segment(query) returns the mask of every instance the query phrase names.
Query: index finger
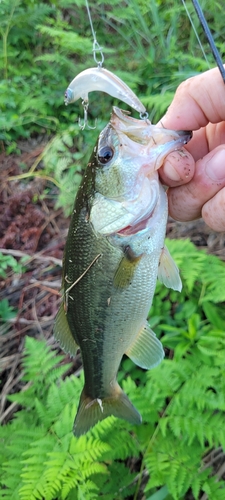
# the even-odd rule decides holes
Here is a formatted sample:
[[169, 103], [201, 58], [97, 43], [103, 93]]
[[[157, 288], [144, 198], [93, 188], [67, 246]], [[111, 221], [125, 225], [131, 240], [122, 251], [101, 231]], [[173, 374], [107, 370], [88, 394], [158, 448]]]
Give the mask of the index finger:
[[167, 112], [161, 122], [165, 128], [179, 130], [183, 129], [190, 130], [196, 130], [206, 126], [209, 122], [214, 123], [218, 123], [225, 120], [225, 86], [218, 68], [215, 68], [204, 73], [191, 78], [181, 83], [176, 92], [172, 103], [169, 107]]

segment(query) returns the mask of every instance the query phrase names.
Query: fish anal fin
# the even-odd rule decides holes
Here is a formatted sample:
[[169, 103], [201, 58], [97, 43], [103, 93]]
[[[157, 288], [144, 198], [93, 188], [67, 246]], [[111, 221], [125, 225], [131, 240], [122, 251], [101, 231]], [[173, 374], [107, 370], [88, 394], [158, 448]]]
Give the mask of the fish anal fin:
[[81, 394], [79, 405], [73, 428], [74, 435], [78, 437], [86, 433], [90, 429], [99, 421], [101, 421], [111, 415], [125, 420], [135, 425], [140, 424], [142, 420], [140, 415], [117, 383], [114, 389], [109, 397], [92, 399], [85, 394], [85, 387]]
[[126, 288], [131, 282], [136, 268], [138, 264], [141, 259], [143, 254], [136, 256], [129, 245], [124, 250], [124, 256], [120, 262], [114, 276], [113, 285], [117, 288]]
[[59, 309], [58, 313], [57, 313], [53, 329], [54, 336], [57, 341], [59, 342], [60, 346], [65, 352], [70, 354], [71, 356], [75, 357], [78, 347], [71, 332], [68, 322], [67, 317], [65, 313], [64, 306], [63, 302], [62, 302]]
[[146, 321], [146, 323], [139, 333], [135, 340], [126, 352], [126, 355], [136, 364], [142, 368], [147, 369], [153, 368], [157, 366], [162, 360], [164, 356], [164, 351], [161, 343]]
[[170, 254], [169, 251], [166, 246], [162, 249], [162, 250], [159, 263], [158, 273], [158, 277], [159, 281], [163, 283], [166, 286], [173, 289], [174, 290], [181, 292], [182, 288], [182, 284], [181, 279], [179, 274], [179, 270], [173, 259]]

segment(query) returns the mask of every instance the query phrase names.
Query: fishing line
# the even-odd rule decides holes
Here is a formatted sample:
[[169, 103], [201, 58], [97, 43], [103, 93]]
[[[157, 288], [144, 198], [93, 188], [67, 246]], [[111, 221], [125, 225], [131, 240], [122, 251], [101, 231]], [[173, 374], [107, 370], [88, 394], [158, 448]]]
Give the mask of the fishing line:
[[200, 22], [205, 34], [209, 44], [212, 51], [213, 56], [216, 62], [224, 83], [225, 83], [225, 70], [223, 66], [222, 60], [218, 50], [215, 44], [210, 30], [201, 8], [197, 0], [192, 0], [193, 5], [198, 16]]
[[[93, 50], [93, 56], [94, 60], [99, 67], [102, 67], [104, 60], [104, 55], [102, 49], [99, 44], [97, 40], [95, 30], [94, 32], [93, 24], [89, 7], [88, 0], [85, 0], [86, 6], [87, 11], [90, 25], [92, 33], [93, 39], [93, 47], [92, 52]], [[96, 52], [99, 52], [101, 56], [101, 60], [99, 61], [98, 61], [96, 56]]]
[[[198, 0], [192, 0], [192, 3], [195, 9], [197, 15], [206, 37], [212, 52], [215, 61], [221, 74], [224, 84], [225, 82], [225, 71], [221, 57], [217, 48], [207, 22], [204, 15]], [[208, 60], [197, 33], [192, 20], [185, 2], [185, 0], [182, 0], [183, 5], [185, 8], [187, 14], [200, 46], [204, 56], [208, 64], [209, 64]]]
[[189, 19], [191, 25], [196, 37], [202, 52], [205, 59], [207, 63], [209, 68], [210, 68], [210, 64], [204, 49], [198, 34], [194, 24], [193, 22], [187, 6], [185, 2], [185, 0], [182, 0], [183, 5], [186, 11], [186, 13]]

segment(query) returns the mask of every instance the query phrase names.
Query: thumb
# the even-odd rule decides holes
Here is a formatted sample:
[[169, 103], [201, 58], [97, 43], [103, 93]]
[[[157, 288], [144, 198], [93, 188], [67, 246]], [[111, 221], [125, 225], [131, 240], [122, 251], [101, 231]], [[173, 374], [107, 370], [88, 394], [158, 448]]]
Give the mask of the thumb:
[[225, 187], [225, 146], [223, 145], [216, 148], [201, 159], [196, 162], [196, 167], [194, 175], [192, 179], [188, 184], [177, 187], [171, 187], [168, 191], [169, 211], [171, 216], [176, 220], [185, 221], [193, 220], [201, 216], [202, 212], [202, 207], [210, 200], [221, 190]]

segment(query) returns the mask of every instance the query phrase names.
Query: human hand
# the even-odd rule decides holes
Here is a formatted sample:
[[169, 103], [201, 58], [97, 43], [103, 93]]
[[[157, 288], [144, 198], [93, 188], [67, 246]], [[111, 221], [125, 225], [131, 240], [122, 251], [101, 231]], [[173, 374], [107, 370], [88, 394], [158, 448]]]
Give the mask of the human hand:
[[225, 231], [225, 87], [219, 70], [215, 68], [185, 81], [178, 87], [174, 99], [167, 112], [160, 122], [165, 128], [177, 130], [193, 130], [193, 138], [185, 147], [185, 153], [177, 151], [168, 155], [163, 166], [159, 171], [162, 182], [169, 186], [168, 192], [169, 212], [174, 219], [181, 221], [188, 221], [196, 219], [202, 216], [206, 223], [215, 231]]

